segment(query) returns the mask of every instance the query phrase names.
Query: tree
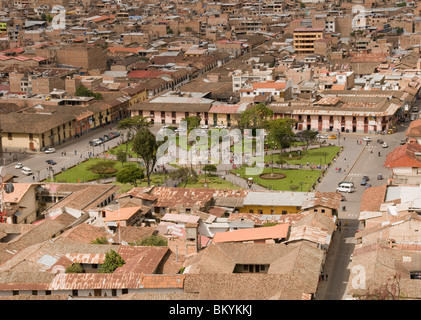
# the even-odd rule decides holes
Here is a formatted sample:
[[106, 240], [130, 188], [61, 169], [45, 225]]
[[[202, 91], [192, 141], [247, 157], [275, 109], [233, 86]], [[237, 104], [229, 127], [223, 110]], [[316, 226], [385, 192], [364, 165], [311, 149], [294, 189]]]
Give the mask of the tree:
[[195, 170], [191, 168], [186, 167], [182, 167], [178, 169], [171, 172], [170, 175], [171, 179], [177, 180], [183, 182], [184, 182], [184, 187], [186, 187], [187, 183], [190, 182], [195, 182], [198, 180], [198, 176]]
[[154, 135], [150, 131], [147, 127], [142, 127], [136, 134], [133, 141], [133, 149], [135, 153], [139, 155], [143, 160], [145, 166], [146, 172], [147, 182], [148, 180], [148, 186], [150, 186], [150, 176], [155, 166], [157, 159], [157, 152], [159, 145], [156, 140]]
[[137, 241], [133, 244], [131, 245], [140, 246], [166, 246], [169, 244], [168, 243], [167, 239], [161, 236], [157, 235], [152, 235], [150, 236]]
[[273, 111], [261, 103], [259, 103], [251, 108], [244, 111], [237, 117], [238, 126], [242, 129], [254, 129], [263, 128], [267, 120], [273, 115]]
[[95, 93], [82, 85], [81, 85], [76, 89], [75, 94], [75, 96], [88, 97], [94, 97], [96, 101], [97, 100], [101, 100], [102, 99], [102, 95], [99, 93]]
[[187, 123], [187, 130], [190, 131], [199, 127], [201, 120], [201, 118], [197, 116], [189, 116], [184, 118], [183, 117], [182, 121], [186, 121]]
[[120, 161], [124, 166], [124, 162], [128, 161], [127, 160], [127, 152], [123, 150], [119, 149], [116, 155], [118, 161]]
[[125, 262], [119, 254], [112, 250], [111, 250], [107, 253], [106, 254], [105, 259], [103, 264], [101, 265], [99, 269], [99, 273], [112, 273], [119, 267], [124, 266]]
[[217, 167], [216, 166], [211, 164], [209, 164], [205, 165], [202, 169], [205, 173], [205, 184], [206, 182], [206, 173], [209, 172], [207, 173], [211, 172], [215, 173], [217, 171]]
[[97, 162], [93, 164], [88, 166], [87, 169], [91, 171], [96, 174], [99, 174], [100, 178], [101, 177], [104, 175], [112, 174], [117, 172], [118, 170], [114, 168], [115, 164], [115, 162], [111, 160], [109, 160], [105, 161]]
[[85, 271], [80, 263], [73, 263], [73, 264], [67, 267], [65, 271], [65, 273], [85, 273]]
[[311, 130], [304, 130], [296, 135], [300, 140], [301, 141], [306, 143], [306, 149], [307, 151], [311, 143], [315, 141], [317, 137], [318, 132]]
[[281, 149], [289, 147], [291, 143], [291, 141], [294, 136], [292, 129], [293, 125], [295, 124], [295, 120], [288, 118], [282, 118], [278, 119], [268, 120], [266, 124], [266, 128], [268, 131], [267, 141], [273, 141], [273, 145]]
[[149, 117], [144, 117], [140, 115], [136, 116], [134, 116], [129, 118], [123, 119], [118, 123], [117, 128], [119, 130], [128, 130], [127, 135], [126, 148], [126, 152], [128, 155], [128, 146], [129, 142], [141, 128], [149, 127], [151, 124], [149, 120], [148, 121]]
[[128, 118], [127, 118], [120, 120], [117, 126], [117, 129], [122, 130], [128, 129], [128, 130], [132, 132], [133, 136], [134, 136], [136, 132], [142, 128], [147, 127], [149, 127], [151, 124], [149, 120], [148, 121], [149, 117], [144, 117], [140, 115], [136, 116], [135, 116]]
[[91, 244], [108, 244], [108, 241], [106, 237], [104, 236], [102, 237], [96, 238], [95, 240], [91, 241]]
[[130, 166], [119, 171], [116, 176], [117, 181], [121, 183], [129, 183], [131, 184], [135, 187], [137, 187], [137, 181], [144, 178], [144, 173], [142, 169], [136, 166]]

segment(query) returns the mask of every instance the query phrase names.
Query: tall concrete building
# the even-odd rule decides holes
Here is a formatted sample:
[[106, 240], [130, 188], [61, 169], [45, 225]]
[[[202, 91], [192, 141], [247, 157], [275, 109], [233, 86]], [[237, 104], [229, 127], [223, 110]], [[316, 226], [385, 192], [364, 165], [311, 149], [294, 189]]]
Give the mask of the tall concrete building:
[[316, 40], [323, 39], [324, 35], [324, 28], [295, 28], [293, 34], [293, 44], [294, 48], [299, 55], [311, 54], [315, 53], [314, 43]]

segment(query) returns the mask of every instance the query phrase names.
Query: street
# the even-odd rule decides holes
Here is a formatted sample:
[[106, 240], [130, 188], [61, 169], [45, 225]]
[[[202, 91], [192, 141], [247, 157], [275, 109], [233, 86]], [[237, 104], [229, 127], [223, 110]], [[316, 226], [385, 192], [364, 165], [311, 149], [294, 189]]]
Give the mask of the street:
[[[331, 247], [328, 252], [327, 259], [323, 272], [329, 275], [328, 281], [322, 282], [316, 299], [321, 300], [342, 300], [350, 297], [345, 297], [345, 291], [349, 278], [351, 270], [349, 268], [350, 262], [350, 258], [355, 246], [355, 242], [354, 238], [355, 234], [361, 227], [358, 220], [361, 200], [365, 187], [360, 185], [361, 180], [363, 176], [368, 176], [370, 180], [367, 182], [372, 186], [377, 186], [385, 184], [390, 174], [389, 169], [383, 167], [384, 162], [387, 154], [400, 145], [401, 139], [406, 139], [405, 134], [410, 122], [398, 125], [396, 133], [389, 135], [369, 135], [372, 141], [367, 145], [363, 140], [361, 144], [357, 144], [357, 140], [361, 141], [367, 135], [363, 134], [341, 134], [341, 145], [344, 146], [344, 150], [333, 165], [329, 168], [326, 175], [316, 189], [325, 192], [331, 192], [335, 190], [339, 182], [344, 181], [349, 181], [354, 182], [356, 190], [355, 193], [345, 194], [346, 200], [341, 203], [341, 207], [339, 211], [339, 218], [341, 222], [342, 231], [335, 234]], [[382, 139], [388, 144], [388, 148], [382, 148], [381, 144], [377, 143], [377, 139]], [[377, 176], [380, 172], [383, 176], [383, 180], [377, 180]], [[342, 172], [338, 173], [335, 168], [342, 168]]]
[[[46, 163], [46, 160], [54, 160], [57, 164], [51, 166], [54, 173], [61, 172], [63, 167], [66, 169], [75, 165], [76, 165], [89, 157], [89, 153], [96, 155], [114, 147], [121, 143], [123, 135], [114, 139], [107, 141], [102, 145], [93, 147], [89, 145], [89, 141], [107, 134], [112, 131], [116, 131], [116, 123], [102, 128], [95, 129], [85, 134], [77, 139], [71, 140], [59, 146], [55, 147], [56, 151], [50, 154], [46, 154], [43, 152], [31, 153], [27, 152], [24, 156], [20, 156], [19, 160], [12, 163], [6, 166], [8, 174], [12, 174], [18, 177], [14, 181], [21, 182], [36, 182], [41, 181], [49, 177], [51, 177], [52, 171], [49, 170], [50, 165]], [[15, 169], [16, 162], [21, 162], [25, 167], [29, 167], [32, 171], [34, 175], [28, 176], [24, 175], [21, 171], [21, 169]]]
[[[332, 140], [335, 145], [343, 146], [343, 150], [335, 161], [328, 169], [326, 174], [317, 186], [317, 191], [328, 192], [334, 192], [340, 181], [354, 181], [356, 192], [345, 194], [346, 200], [341, 203], [338, 217], [341, 221], [342, 229], [335, 234], [328, 254], [323, 273], [329, 275], [328, 281], [322, 281], [316, 296], [317, 300], [339, 300], [346, 299], [345, 290], [350, 274], [350, 257], [355, 247], [354, 234], [361, 228], [358, 221], [361, 199], [365, 186], [359, 185], [363, 176], [369, 176], [368, 183], [372, 186], [378, 186], [385, 183], [390, 174], [389, 169], [383, 167], [386, 155], [399, 145], [401, 140], [406, 138], [405, 134], [410, 122], [398, 126], [396, 134], [387, 135], [370, 135], [353, 133], [341, 134], [340, 139]], [[41, 181], [50, 176], [46, 160], [51, 159], [58, 163], [53, 166], [55, 174], [63, 168], [68, 168], [77, 164], [89, 157], [89, 153], [98, 154], [114, 147], [121, 143], [123, 135], [96, 147], [89, 146], [89, 141], [112, 131], [117, 131], [114, 124], [112, 129], [110, 126], [91, 131], [78, 139], [70, 141], [56, 148], [56, 152], [52, 154], [38, 153], [27, 153], [24, 159], [19, 159], [24, 165], [31, 168], [34, 176], [24, 176], [19, 169], [14, 169], [17, 160], [7, 166], [7, 173], [18, 175], [17, 182], [28, 182]], [[388, 148], [384, 148], [376, 140], [381, 139], [388, 143]], [[155, 134], [161, 126], [155, 125], [150, 130]], [[363, 139], [366, 135], [371, 137], [371, 142], [367, 144]], [[379, 173], [383, 175], [383, 180], [376, 180]]]

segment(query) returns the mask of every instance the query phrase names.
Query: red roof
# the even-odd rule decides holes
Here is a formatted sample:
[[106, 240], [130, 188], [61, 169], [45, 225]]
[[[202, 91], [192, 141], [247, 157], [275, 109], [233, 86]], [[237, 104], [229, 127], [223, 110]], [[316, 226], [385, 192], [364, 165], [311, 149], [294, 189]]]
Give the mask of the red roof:
[[135, 71], [131, 71], [128, 75], [127, 74], [128, 78], [157, 78], [162, 74], [171, 74], [171, 72], [160, 71], [144, 70], [133, 70]]
[[286, 82], [254, 82], [253, 85], [253, 89], [276, 89], [274, 90], [285, 89], [286, 87]]
[[113, 53], [118, 52], [138, 53], [141, 50], [146, 50], [142, 47], [131, 48], [121, 47], [110, 47], [106, 49]]
[[412, 121], [409, 126], [406, 132], [406, 136], [411, 137], [417, 137], [421, 136], [421, 119], [417, 119], [413, 121]]
[[388, 154], [385, 161], [384, 166], [389, 168], [400, 167], [415, 168], [413, 167], [421, 168], [421, 157], [420, 161], [416, 153], [421, 153], [421, 145], [417, 143], [409, 143], [395, 148], [392, 152]]
[[217, 113], [230, 114], [235, 113], [238, 111], [239, 107], [238, 105], [214, 105], [209, 109], [209, 113]]
[[266, 227], [250, 228], [232, 231], [226, 232], [220, 232], [216, 233], [213, 239], [213, 243], [226, 242], [232, 242], [255, 241], [260, 241], [268, 239], [279, 239], [286, 238], [289, 230], [289, 224], [280, 224], [270, 227]]

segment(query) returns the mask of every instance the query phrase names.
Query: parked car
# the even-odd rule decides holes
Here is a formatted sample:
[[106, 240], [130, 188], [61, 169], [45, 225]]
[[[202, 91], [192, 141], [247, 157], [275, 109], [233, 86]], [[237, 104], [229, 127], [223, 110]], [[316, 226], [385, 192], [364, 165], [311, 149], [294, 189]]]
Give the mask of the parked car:
[[332, 135], [327, 138], [329, 139], [336, 139], [337, 138], [336, 135]]
[[103, 137], [105, 142], [106, 141], [110, 140], [110, 137], [108, 135], [104, 135]]
[[110, 138], [112, 139], [120, 136], [120, 133], [118, 132], [110, 132], [109, 135]]
[[55, 152], [56, 150], [53, 148], [49, 148], [44, 151], [46, 154], [50, 154]]
[[94, 139], [93, 142], [92, 146], [98, 146], [102, 144], [104, 142], [100, 139]]
[[17, 163], [15, 166], [16, 169], [20, 169], [23, 168], [23, 164], [21, 163]]
[[319, 139], [328, 139], [329, 136], [326, 134], [318, 134], [317, 137]]
[[32, 172], [30, 168], [26, 167], [22, 167], [21, 172], [26, 175], [32, 175]]
[[400, 142], [401, 145], [404, 145], [406, 142], [406, 140], [402, 139]]
[[52, 165], [56, 165], [57, 163], [53, 160], [46, 160], [46, 163]]

